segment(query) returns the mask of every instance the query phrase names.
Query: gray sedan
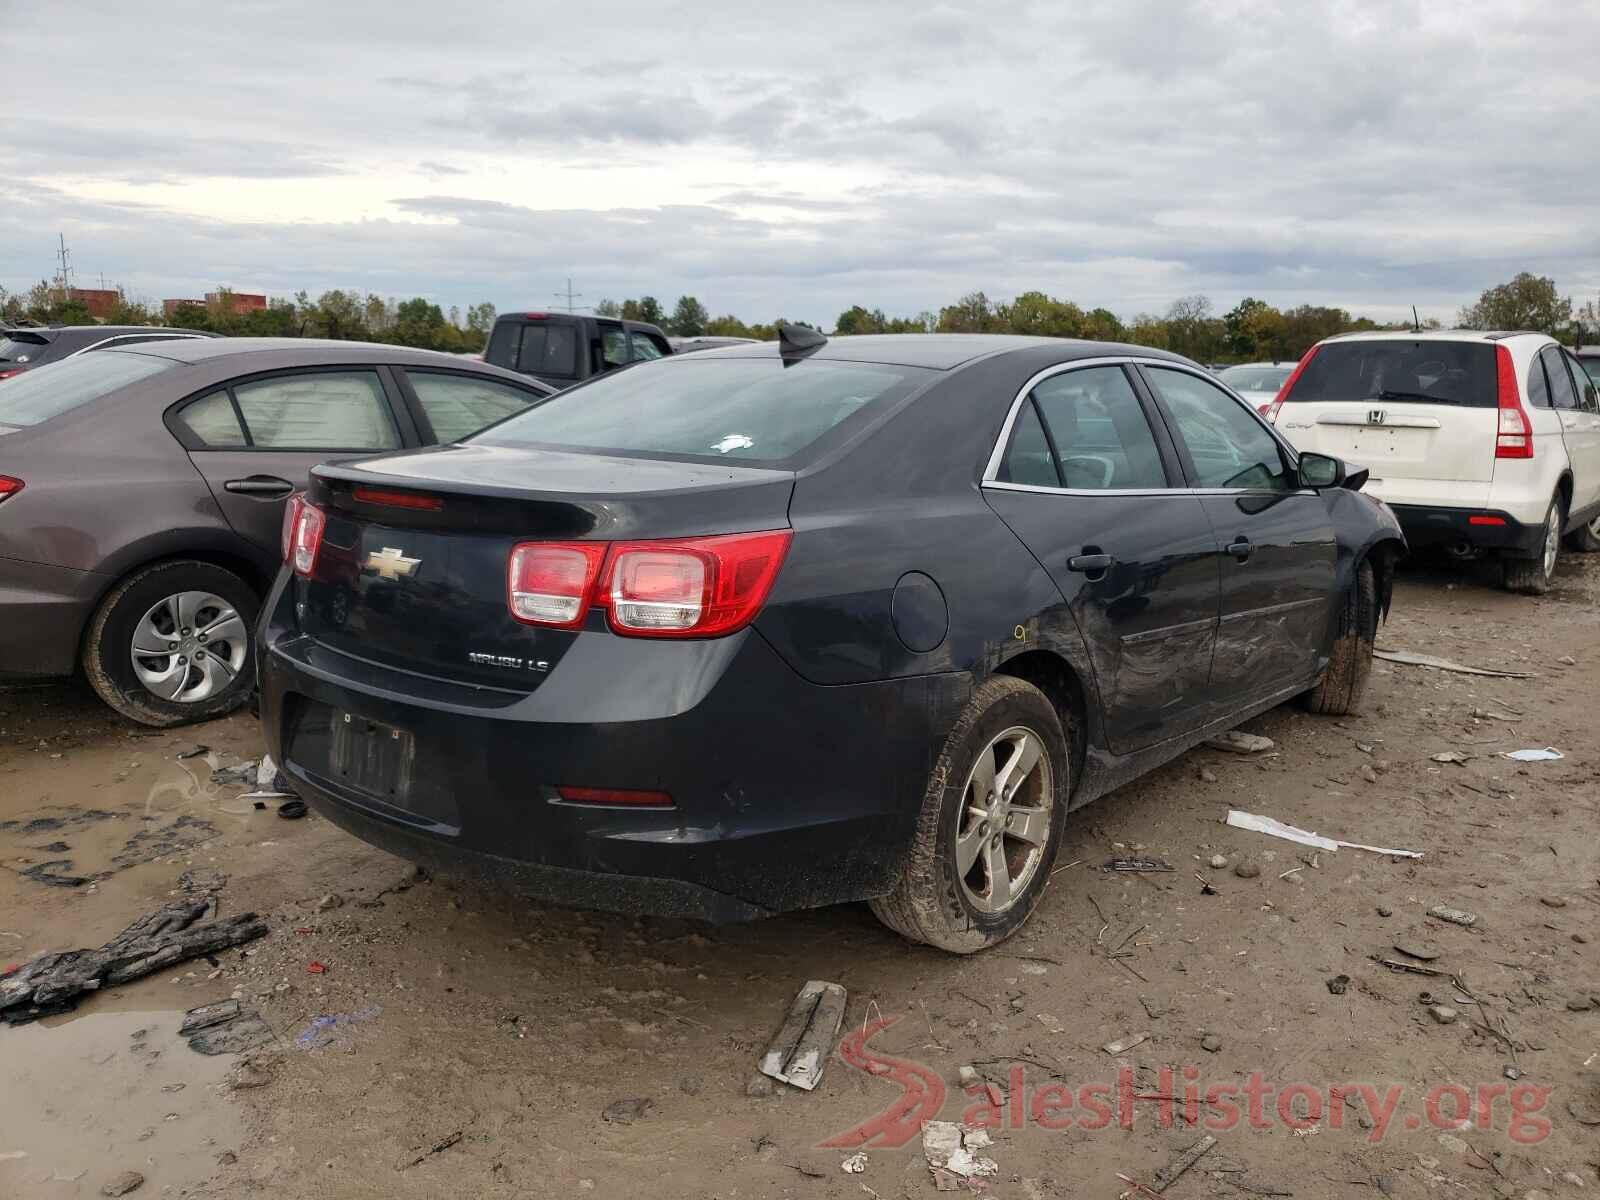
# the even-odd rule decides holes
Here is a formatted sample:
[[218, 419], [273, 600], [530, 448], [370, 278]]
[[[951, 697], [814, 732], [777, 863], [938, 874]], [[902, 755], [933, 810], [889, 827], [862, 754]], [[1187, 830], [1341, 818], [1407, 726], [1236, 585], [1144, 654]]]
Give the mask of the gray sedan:
[[0, 386], [0, 680], [61, 676], [80, 668], [108, 704], [136, 721], [162, 727], [219, 715], [243, 704], [254, 686], [248, 634], [280, 561], [283, 504], [318, 462], [458, 440], [543, 399], [554, 389], [516, 373], [428, 351], [359, 343], [288, 339], [201, 339], [112, 348], [37, 368]]

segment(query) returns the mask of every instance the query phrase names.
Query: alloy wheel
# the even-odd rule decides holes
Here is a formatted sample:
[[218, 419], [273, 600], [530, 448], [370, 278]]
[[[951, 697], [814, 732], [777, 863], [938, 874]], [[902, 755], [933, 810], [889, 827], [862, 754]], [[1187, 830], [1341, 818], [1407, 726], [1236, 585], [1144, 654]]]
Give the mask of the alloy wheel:
[[954, 841], [957, 876], [969, 902], [980, 912], [1004, 913], [1026, 890], [1041, 865], [1049, 838], [1053, 787], [1050, 758], [1040, 737], [1026, 727], [1016, 726], [999, 733], [978, 755], [963, 788]]
[[1600, 539], [1600, 516], [1588, 523], [1588, 530], [1591, 536], [1596, 539]]
[[1553, 574], [1558, 556], [1561, 537], [1561, 513], [1559, 505], [1552, 505], [1547, 522], [1546, 536], [1543, 551], [1543, 565], [1544, 573], [1547, 578]]
[[151, 607], [135, 624], [130, 650], [133, 669], [141, 684], [155, 696], [173, 703], [193, 703], [209, 699], [225, 689], [244, 667], [249, 650], [249, 632], [245, 622], [228, 602], [211, 592], [187, 591], [166, 597]]

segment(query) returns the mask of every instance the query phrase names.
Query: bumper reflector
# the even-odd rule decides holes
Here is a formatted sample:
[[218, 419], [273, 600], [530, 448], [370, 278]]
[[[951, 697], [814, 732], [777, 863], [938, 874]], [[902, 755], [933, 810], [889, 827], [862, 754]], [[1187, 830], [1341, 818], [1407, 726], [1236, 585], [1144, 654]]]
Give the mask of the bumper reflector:
[[562, 800], [569, 803], [616, 806], [643, 807], [671, 807], [673, 803], [671, 796], [665, 792], [651, 791], [560, 786], [556, 789]]

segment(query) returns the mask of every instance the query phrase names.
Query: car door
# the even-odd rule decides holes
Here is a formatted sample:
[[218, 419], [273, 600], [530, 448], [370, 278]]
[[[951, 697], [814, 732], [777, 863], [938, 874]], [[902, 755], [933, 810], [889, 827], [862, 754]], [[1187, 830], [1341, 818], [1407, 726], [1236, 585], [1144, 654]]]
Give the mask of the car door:
[[1085, 365], [1067, 364], [1033, 380], [1013, 412], [1004, 453], [997, 453], [985, 482], [985, 497], [1056, 582], [1091, 660], [1109, 745], [1117, 752], [1132, 751], [1196, 727], [1206, 698], [1218, 616], [1217, 541], [1200, 499], [1187, 488], [1173, 446], [1151, 405], [1137, 394], [1125, 364], [1100, 361]]
[[1600, 415], [1595, 409], [1593, 384], [1582, 367], [1559, 346], [1549, 345], [1541, 351], [1539, 357], [1545, 367], [1552, 407], [1558, 412], [1562, 425], [1562, 436], [1573, 471], [1573, 495], [1571, 516], [1592, 519], [1595, 507], [1600, 504]]
[[500, 420], [522, 411], [553, 393], [554, 389], [531, 382], [525, 386], [471, 372], [406, 367], [396, 369], [396, 377], [409, 401], [421, 444], [448, 443], [459, 441]]
[[310, 469], [319, 463], [417, 444], [410, 417], [398, 404], [385, 368], [368, 365], [289, 370], [231, 381], [185, 403], [174, 413], [175, 429], [234, 531], [275, 554], [280, 543], [283, 500], [307, 486]]
[[1139, 368], [1173, 434], [1188, 479], [1207, 514], [1217, 539], [1220, 573], [1220, 617], [1210, 683], [1218, 710], [1242, 707], [1249, 700], [1313, 679], [1326, 657], [1336, 578], [1337, 542], [1328, 506], [1319, 492], [1299, 487], [1289, 455], [1250, 406], [1195, 369], [1146, 363]]

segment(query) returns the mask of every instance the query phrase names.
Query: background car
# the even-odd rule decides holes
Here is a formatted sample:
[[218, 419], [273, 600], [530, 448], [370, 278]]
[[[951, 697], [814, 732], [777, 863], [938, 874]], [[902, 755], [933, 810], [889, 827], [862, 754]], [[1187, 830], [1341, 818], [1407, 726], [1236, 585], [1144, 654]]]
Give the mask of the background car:
[[33, 326], [0, 328], [0, 380], [11, 378], [27, 370], [83, 352], [148, 342], [217, 337], [214, 333], [160, 327], [91, 325], [87, 326]]
[[1573, 352], [1575, 356], [1595, 384], [1600, 387], [1600, 345], [1579, 345]]
[[1266, 406], [1272, 402], [1297, 365], [1293, 361], [1282, 363], [1252, 363], [1229, 366], [1216, 371], [1217, 377], [1264, 413]]
[[478, 874], [558, 904], [731, 919], [862, 898], [906, 937], [962, 953], [993, 945], [1019, 928], [1043, 892], [1068, 813], [1213, 734], [1297, 695], [1317, 712], [1348, 713], [1360, 703], [1401, 537], [1393, 518], [1333, 458], [1295, 454], [1251, 408], [1194, 364], [1164, 352], [1096, 342], [972, 335], [825, 338], [802, 328], [773, 343], [678, 356], [591, 381], [456, 446], [320, 467], [290, 514], [287, 559], [260, 626], [261, 708], [266, 744], [299, 793], [336, 823], [407, 858]]
[[1357, 333], [1327, 339], [1310, 350], [1269, 410], [1269, 417], [1298, 448], [1336, 455], [1371, 470], [1368, 490], [1394, 507], [1412, 548], [1438, 547], [1459, 556], [1497, 555], [1507, 589], [1538, 594], [1549, 588], [1563, 543], [1579, 551], [1600, 551], [1600, 412], [1593, 383], [1571, 353], [1543, 334], [1448, 331], [1433, 333]]
[[530, 376], [556, 388], [566, 388], [591, 377], [673, 354], [672, 348], [665, 334], [655, 325], [643, 322], [565, 313], [532, 312], [500, 315], [492, 328], [483, 356], [486, 362]]
[[729, 336], [696, 336], [694, 337], [672, 337], [668, 339], [675, 354], [683, 354], [744, 344], [756, 344], [758, 339]]
[[291, 339], [188, 339], [109, 349], [47, 365], [0, 386], [0, 677], [64, 676], [80, 666], [101, 696], [121, 713], [149, 725], [169, 725], [223, 713], [247, 699], [254, 679], [247, 635], [278, 565], [284, 500], [305, 485], [310, 467], [325, 459], [453, 441], [547, 397], [554, 390], [520, 376], [441, 354], [387, 346]]

